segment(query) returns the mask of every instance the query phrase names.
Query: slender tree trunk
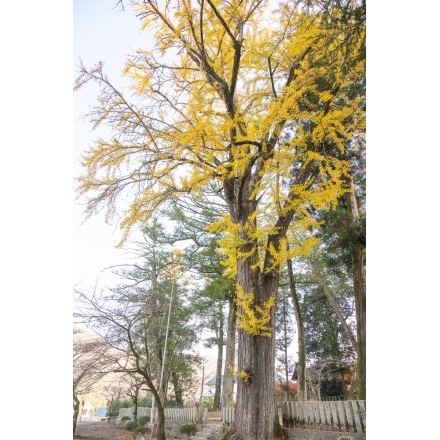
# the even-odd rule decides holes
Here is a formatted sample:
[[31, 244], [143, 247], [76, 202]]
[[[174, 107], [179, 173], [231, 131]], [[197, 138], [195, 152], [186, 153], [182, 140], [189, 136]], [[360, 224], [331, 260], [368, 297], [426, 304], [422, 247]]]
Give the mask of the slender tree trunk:
[[366, 400], [366, 277], [364, 265], [364, 250], [352, 251], [352, 255], [354, 278], [354, 284], [356, 293], [355, 297], [357, 324], [358, 356], [357, 371], [358, 385], [358, 400]]
[[358, 353], [358, 344], [355, 336], [352, 332], [345, 319], [332, 293], [329, 288], [325, 284], [318, 268], [315, 264], [313, 260], [309, 258], [308, 261], [309, 261], [312, 272], [317, 279], [318, 284], [343, 327], [345, 332], [351, 343], [354, 350]]
[[[160, 390], [156, 389], [150, 377], [146, 375], [144, 377], [150, 390], [152, 393], [155, 405], [155, 409], [157, 412], [157, 440], [166, 440], [165, 431], [165, 425], [164, 406], [161, 399], [160, 394]], [[151, 420], [153, 420], [153, 414], [151, 414]]]
[[196, 419], [198, 424], [202, 424], [203, 422], [202, 411], [202, 404], [201, 406], [204, 387], [204, 382], [205, 378], [204, 371], [204, 365], [202, 365], [202, 374], [200, 392], [200, 397], [198, 403], [196, 401]]
[[80, 402], [76, 395], [74, 393], [73, 396], [73, 434], [75, 434], [80, 407]]
[[160, 401], [156, 402], [156, 403], [158, 415], [157, 434], [157, 440], [166, 440], [165, 431], [165, 424], [164, 407]]
[[[358, 349], [357, 376], [358, 400], [366, 400], [366, 282], [365, 259], [365, 246], [355, 240], [351, 245], [351, 257], [353, 269], [353, 274], [355, 301], [357, 324], [357, 337]], [[355, 225], [359, 218], [356, 196], [352, 179], [350, 185], [354, 192], [346, 194], [346, 200], [350, 213], [352, 224]]]
[[344, 399], [346, 399], [348, 394], [347, 384], [346, 384], [344, 372], [342, 371], [340, 372], [341, 378], [341, 382], [343, 393]]
[[216, 377], [215, 392], [214, 397], [213, 410], [216, 411], [220, 410], [221, 404], [220, 399], [221, 401], [222, 378], [223, 355], [224, 341], [224, 323], [223, 302], [219, 301], [218, 305], [219, 309], [218, 314], [219, 318], [218, 335], [218, 350], [216, 372]]
[[165, 433], [165, 426], [164, 405], [162, 399], [160, 395], [160, 390], [154, 385], [153, 381], [148, 373], [146, 373], [139, 368], [139, 362], [138, 358], [136, 362], [137, 368], [137, 372], [143, 376], [148, 387], [152, 394], [153, 401], [155, 405], [152, 409], [151, 417], [151, 421], [155, 420], [153, 417], [155, 412], [157, 411], [157, 440], [166, 440]]
[[234, 390], [234, 382], [233, 369], [235, 366], [235, 351], [236, 319], [236, 304], [232, 298], [229, 301], [229, 306], [228, 325], [226, 345], [225, 363], [224, 372], [223, 395], [222, 402], [223, 400], [223, 406], [230, 407], [234, 406], [234, 398], [233, 394]]
[[204, 365], [202, 365], [202, 377], [201, 384], [200, 397], [199, 401], [201, 404], [204, 388]]
[[134, 406], [133, 413], [133, 420], [136, 421], [138, 420], [138, 397], [136, 394], [133, 399]]
[[286, 400], [288, 401], [290, 400], [289, 379], [288, 356], [287, 332], [287, 321], [286, 314], [287, 316], [286, 305], [286, 298], [283, 294], [283, 333], [284, 333], [283, 350], [284, 363], [286, 390]]
[[288, 259], [286, 263], [288, 272], [289, 286], [293, 304], [297, 326], [298, 342], [298, 352], [297, 375], [297, 397], [298, 401], [303, 401], [307, 400], [306, 364], [305, 332], [303, 319], [300, 307], [299, 299], [297, 294], [293, 270], [292, 260]]

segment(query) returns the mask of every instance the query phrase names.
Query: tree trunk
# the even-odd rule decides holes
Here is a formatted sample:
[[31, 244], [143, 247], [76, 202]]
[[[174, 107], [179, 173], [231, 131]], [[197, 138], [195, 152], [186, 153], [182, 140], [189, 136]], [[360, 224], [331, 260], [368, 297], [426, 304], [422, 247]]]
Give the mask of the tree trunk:
[[225, 359], [224, 376], [223, 391], [222, 402], [223, 406], [230, 407], [234, 407], [234, 382], [233, 369], [235, 365], [235, 345], [236, 323], [236, 304], [231, 297], [229, 301], [228, 330], [227, 331], [226, 350]]
[[165, 431], [165, 423], [164, 408], [161, 402], [156, 402], [157, 404], [158, 419], [157, 426], [157, 440], [166, 440]]
[[305, 336], [304, 325], [295, 283], [292, 264], [292, 260], [288, 259], [286, 263], [287, 267], [289, 282], [289, 287], [292, 298], [295, 314], [297, 326], [298, 340], [298, 352], [297, 375], [297, 397], [298, 401], [303, 401], [307, 400], [306, 364], [306, 359]]
[[[366, 400], [366, 282], [365, 259], [365, 246], [355, 237], [351, 244], [350, 248], [353, 271], [353, 275], [355, 302], [356, 307], [358, 356], [357, 367], [357, 382], [358, 400]], [[354, 192], [346, 194], [346, 200], [350, 213], [352, 224], [354, 227], [359, 218], [356, 196], [354, 185], [351, 179], [350, 185]]]
[[80, 408], [80, 402], [76, 395], [74, 393], [73, 398], [73, 434], [75, 434], [77, 422], [78, 417]]
[[362, 249], [352, 251], [352, 256], [354, 278], [355, 300], [356, 307], [357, 329], [358, 352], [357, 373], [357, 382], [358, 394], [357, 398], [360, 400], [366, 400], [366, 277], [364, 263], [364, 253]]
[[[152, 407], [151, 418], [151, 422], [155, 421], [154, 414], [157, 409], [157, 440], [166, 440], [165, 433], [165, 426], [164, 405], [162, 402], [160, 395], [160, 390], [154, 386], [154, 384], [149, 374], [145, 372], [138, 368], [137, 372], [143, 376], [148, 387], [152, 394], [154, 406]], [[137, 366], [139, 366], [137, 360]]]
[[341, 382], [343, 393], [344, 399], [346, 399], [348, 395], [348, 391], [346, 382], [344, 372], [342, 371], [340, 372], [341, 378]]
[[[245, 372], [248, 376], [248, 381], [238, 376], [237, 393], [237, 403], [235, 411], [235, 439], [240, 440], [273, 440], [279, 424], [276, 410], [274, 393], [275, 385], [275, 315], [276, 305], [270, 311], [271, 318], [270, 320], [271, 336], [265, 336], [253, 335], [241, 329], [238, 330], [238, 372]], [[255, 296], [255, 304], [261, 304], [271, 296], [276, 294], [278, 286], [278, 278], [272, 277], [267, 277], [267, 282], [257, 287], [256, 278], [252, 276], [252, 269], [247, 259], [243, 264], [238, 263], [239, 269], [237, 277], [238, 282], [245, 292], [253, 292]]]
[[220, 400], [221, 396], [222, 382], [223, 351], [224, 343], [224, 324], [223, 303], [221, 300], [218, 304], [219, 308], [219, 315], [218, 338], [218, 350], [216, 372], [216, 379], [214, 399], [213, 406], [213, 410], [216, 411], [220, 410], [221, 404]]
[[[252, 294], [253, 300], [249, 310], [259, 316], [258, 307], [264, 307], [266, 301], [273, 298], [274, 302], [268, 313], [269, 321], [265, 324], [270, 331], [270, 335], [253, 334], [239, 327], [237, 335], [238, 343], [237, 370], [237, 403], [235, 407], [235, 418], [232, 437], [236, 440], [274, 440], [281, 431], [275, 400], [275, 340], [276, 318], [276, 301], [279, 282], [279, 267], [267, 249], [263, 271], [259, 268], [261, 264], [257, 238], [249, 236], [247, 231], [257, 229], [253, 215], [258, 204], [251, 194], [250, 168], [242, 178], [229, 181], [224, 184], [226, 197], [232, 221], [238, 226], [237, 238], [241, 243], [238, 249], [239, 253], [236, 264], [237, 272], [236, 279], [238, 288], [246, 295]], [[278, 228], [278, 233], [271, 236], [266, 246], [268, 250], [271, 246], [279, 250], [281, 238], [285, 235], [289, 221], [286, 216]], [[236, 312], [243, 313], [243, 309], [240, 305]]]
[[134, 406], [133, 413], [133, 420], [136, 421], [137, 421], [138, 417], [138, 399], [136, 395], [133, 399]]
[[284, 335], [283, 348], [284, 366], [286, 389], [286, 400], [289, 401], [290, 399], [289, 378], [288, 357], [287, 331], [287, 321], [286, 314], [287, 316], [286, 305], [286, 298], [283, 294], [283, 331]]

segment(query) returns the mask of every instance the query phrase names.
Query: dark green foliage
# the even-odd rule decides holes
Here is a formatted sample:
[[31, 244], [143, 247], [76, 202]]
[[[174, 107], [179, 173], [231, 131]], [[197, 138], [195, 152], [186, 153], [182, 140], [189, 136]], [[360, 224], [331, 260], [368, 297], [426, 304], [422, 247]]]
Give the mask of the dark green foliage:
[[180, 433], [185, 434], [188, 436], [188, 440], [189, 439], [196, 434], [197, 430], [198, 430], [197, 425], [193, 424], [184, 424], [180, 429]]
[[108, 414], [108, 417], [117, 417], [119, 414], [119, 410], [122, 408], [130, 408], [134, 406], [132, 401], [130, 400], [132, 399], [119, 399], [113, 402], [112, 403], [111, 408]]
[[120, 420], [125, 421], [130, 421], [131, 419], [131, 417], [127, 416], [125, 416]]
[[150, 416], [142, 416], [138, 418], [138, 422], [139, 426], [144, 426], [148, 423], [150, 422]]
[[[305, 323], [306, 343], [307, 356], [310, 364], [315, 365], [328, 364], [325, 370], [330, 370], [336, 368], [350, 359], [353, 354], [351, 345], [348, 340], [343, 328], [333, 309], [332, 309], [325, 296], [318, 287], [312, 286], [307, 287], [307, 294], [304, 295], [301, 307]], [[337, 299], [341, 309], [346, 316], [349, 323], [351, 322], [349, 318], [353, 313], [354, 306], [350, 297], [341, 294]], [[339, 293], [343, 293], [342, 286]]]
[[130, 421], [125, 424], [125, 429], [132, 432], [136, 431], [136, 430], [138, 427], [138, 423], [134, 421]]
[[151, 408], [152, 406], [152, 397], [150, 396], [148, 397], [140, 397], [138, 400], [138, 406], [140, 407], [144, 407]]
[[[131, 422], [126, 423], [125, 428], [128, 431], [135, 433], [145, 434], [150, 432], [151, 430], [149, 427], [141, 425], [141, 423], [135, 421], [131, 421]], [[149, 417], [143, 416], [144, 418], [148, 418], [149, 421]]]
[[138, 427], [137, 427], [135, 431], [136, 433], [145, 434], [149, 433], [152, 430], [149, 427], [145, 426], [140, 426]]
[[324, 400], [326, 396], [327, 397], [333, 397], [337, 396], [340, 397], [344, 397], [344, 388], [342, 384], [341, 380], [329, 379], [321, 381], [321, 396]]

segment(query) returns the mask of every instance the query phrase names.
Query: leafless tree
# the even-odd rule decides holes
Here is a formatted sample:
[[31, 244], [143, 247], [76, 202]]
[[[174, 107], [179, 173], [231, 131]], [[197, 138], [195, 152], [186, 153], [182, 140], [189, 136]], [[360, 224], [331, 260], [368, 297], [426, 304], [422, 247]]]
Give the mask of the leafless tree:
[[109, 357], [107, 356], [110, 347], [106, 342], [89, 333], [83, 329], [74, 327], [73, 332], [73, 433], [75, 433], [81, 402], [79, 396], [92, 392], [99, 382], [109, 371]]

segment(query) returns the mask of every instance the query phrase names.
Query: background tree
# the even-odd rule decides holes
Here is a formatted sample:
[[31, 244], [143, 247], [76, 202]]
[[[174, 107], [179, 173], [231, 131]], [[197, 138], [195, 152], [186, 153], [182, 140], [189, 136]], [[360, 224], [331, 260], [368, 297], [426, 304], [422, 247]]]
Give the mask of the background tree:
[[80, 396], [90, 393], [102, 378], [110, 371], [110, 367], [108, 357], [109, 345], [103, 340], [96, 337], [83, 329], [74, 327], [73, 330], [73, 433], [75, 433], [80, 406]]
[[285, 400], [290, 400], [294, 397], [289, 387], [289, 382], [295, 366], [290, 350], [294, 339], [294, 330], [292, 318], [293, 312], [293, 308], [291, 303], [289, 300], [290, 297], [288, 288], [288, 284], [283, 281], [282, 282], [279, 290], [277, 314], [277, 337], [275, 342], [276, 350], [276, 354], [278, 365], [277, 370], [282, 378], [284, 376], [285, 390]]
[[120, 222], [127, 236], [134, 227], [148, 218], [167, 200], [189, 192], [196, 195], [211, 181], [215, 181], [228, 207], [228, 214], [211, 229], [224, 235], [221, 245], [228, 258], [230, 273], [236, 280], [238, 324], [237, 402], [233, 435], [236, 439], [273, 440], [279, 427], [273, 393], [275, 372], [274, 341], [276, 298], [280, 268], [287, 259], [307, 253], [316, 242], [313, 236], [299, 243], [288, 230], [307, 230], [318, 225], [311, 211], [332, 209], [343, 195], [351, 190], [348, 184], [350, 164], [341, 155], [346, 141], [364, 126], [365, 112], [363, 96], [354, 95], [352, 85], [362, 82], [366, 61], [359, 55], [364, 49], [364, 23], [361, 3], [354, 1], [322, 2], [282, 2], [274, 12], [269, 10], [267, 1], [257, 0], [223, 2], [179, 0], [160, 4], [153, 0], [135, 4], [144, 29], [153, 32], [156, 44], [152, 51], [140, 50], [128, 60], [124, 73], [133, 80], [133, 102], [129, 102], [104, 74], [102, 62], [89, 70], [81, 64], [76, 89], [91, 81], [97, 81], [101, 88], [98, 104], [90, 114], [95, 125], [105, 122], [111, 124], [117, 134], [110, 139], [100, 139], [83, 157], [84, 174], [79, 180], [79, 196], [86, 197], [86, 214], [90, 215], [106, 207], [110, 216], [118, 211], [117, 202], [122, 199], [129, 202]]
[[[301, 292], [301, 313], [304, 319], [305, 343], [308, 370], [313, 372], [318, 380], [313, 398], [320, 397], [321, 393], [322, 380], [329, 378], [328, 374], [338, 371], [343, 371], [356, 362], [356, 348], [353, 344], [353, 331], [355, 323], [355, 310], [353, 294], [350, 282], [348, 285], [341, 282], [341, 278], [330, 272], [317, 276], [316, 261], [311, 266], [305, 265], [299, 278], [298, 288]], [[306, 259], [310, 264], [311, 258]], [[310, 381], [310, 377], [305, 379]]]
[[[334, 254], [340, 255], [339, 261], [344, 263], [352, 278], [356, 311], [357, 359], [357, 398], [364, 400], [366, 396], [366, 236], [365, 175], [365, 143], [362, 136], [358, 136], [347, 151], [348, 160], [353, 164], [353, 176], [348, 182], [354, 191], [339, 202], [339, 209], [334, 213], [333, 222], [328, 215], [324, 236], [333, 251], [339, 246], [340, 250]], [[343, 254], [350, 256], [350, 260], [345, 259]]]
[[292, 300], [297, 329], [298, 361], [295, 365], [297, 385], [297, 400], [302, 401], [307, 400], [306, 366], [307, 364], [306, 349], [304, 320], [300, 304], [300, 297], [296, 286], [296, 282], [293, 270], [293, 264], [291, 259], [287, 259], [286, 264], [289, 290]]
[[107, 400], [107, 405], [106, 403], [107, 411], [107, 417], [111, 417], [115, 416], [114, 412], [116, 403], [121, 399], [121, 397], [126, 395], [126, 390], [124, 384], [119, 381], [116, 383], [114, 383], [104, 386], [102, 390]]
[[[177, 374], [182, 370], [174, 367], [176, 360], [180, 353], [188, 352], [196, 341], [196, 335], [191, 325], [191, 313], [178, 293], [184, 291], [183, 287], [179, 286], [176, 277], [174, 261], [168, 254], [169, 262], [157, 260], [158, 253], [151, 252], [148, 256], [151, 266], [148, 272], [146, 264], [136, 266], [134, 271], [124, 271], [128, 284], [103, 292], [94, 292], [90, 296], [77, 290], [77, 311], [75, 317], [88, 325], [113, 348], [121, 353], [115, 371], [138, 375], [142, 377], [153, 394], [158, 415], [158, 439], [165, 440], [164, 425], [164, 406], [166, 402], [169, 377], [173, 371]], [[172, 290], [174, 289], [174, 301], [170, 303]]]
[[[208, 231], [208, 227], [214, 220], [222, 217], [226, 212], [226, 206], [213, 188], [205, 188], [199, 199], [186, 198], [174, 203], [169, 215], [171, 220], [175, 222], [174, 237], [177, 241], [186, 240], [190, 242], [185, 249], [185, 255], [187, 262], [186, 270], [190, 271], [201, 281], [200, 287], [195, 293], [192, 304], [199, 319], [199, 327], [214, 335], [204, 339], [205, 347], [217, 346], [216, 382], [214, 395], [213, 410], [219, 410], [221, 399], [225, 406], [234, 406], [233, 396], [235, 357], [235, 340], [236, 306], [234, 300], [234, 280], [224, 274], [225, 268], [224, 264], [225, 256], [220, 251], [218, 245], [219, 235]], [[225, 363], [222, 356], [226, 345]], [[221, 370], [224, 363], [224, 371]]]
[[125, 375], [125, 379], [128, 385], [126, 393], [128, 397], [130, 397], [133, 403], [134, 410], [133, 411], [133, 420], [137, 422], [138, 416], [138, 405], [139, 399], [141, 392], [142, 387], [145, 386], [145, 379], [141, 376], [136, 373], [130, 373]]

